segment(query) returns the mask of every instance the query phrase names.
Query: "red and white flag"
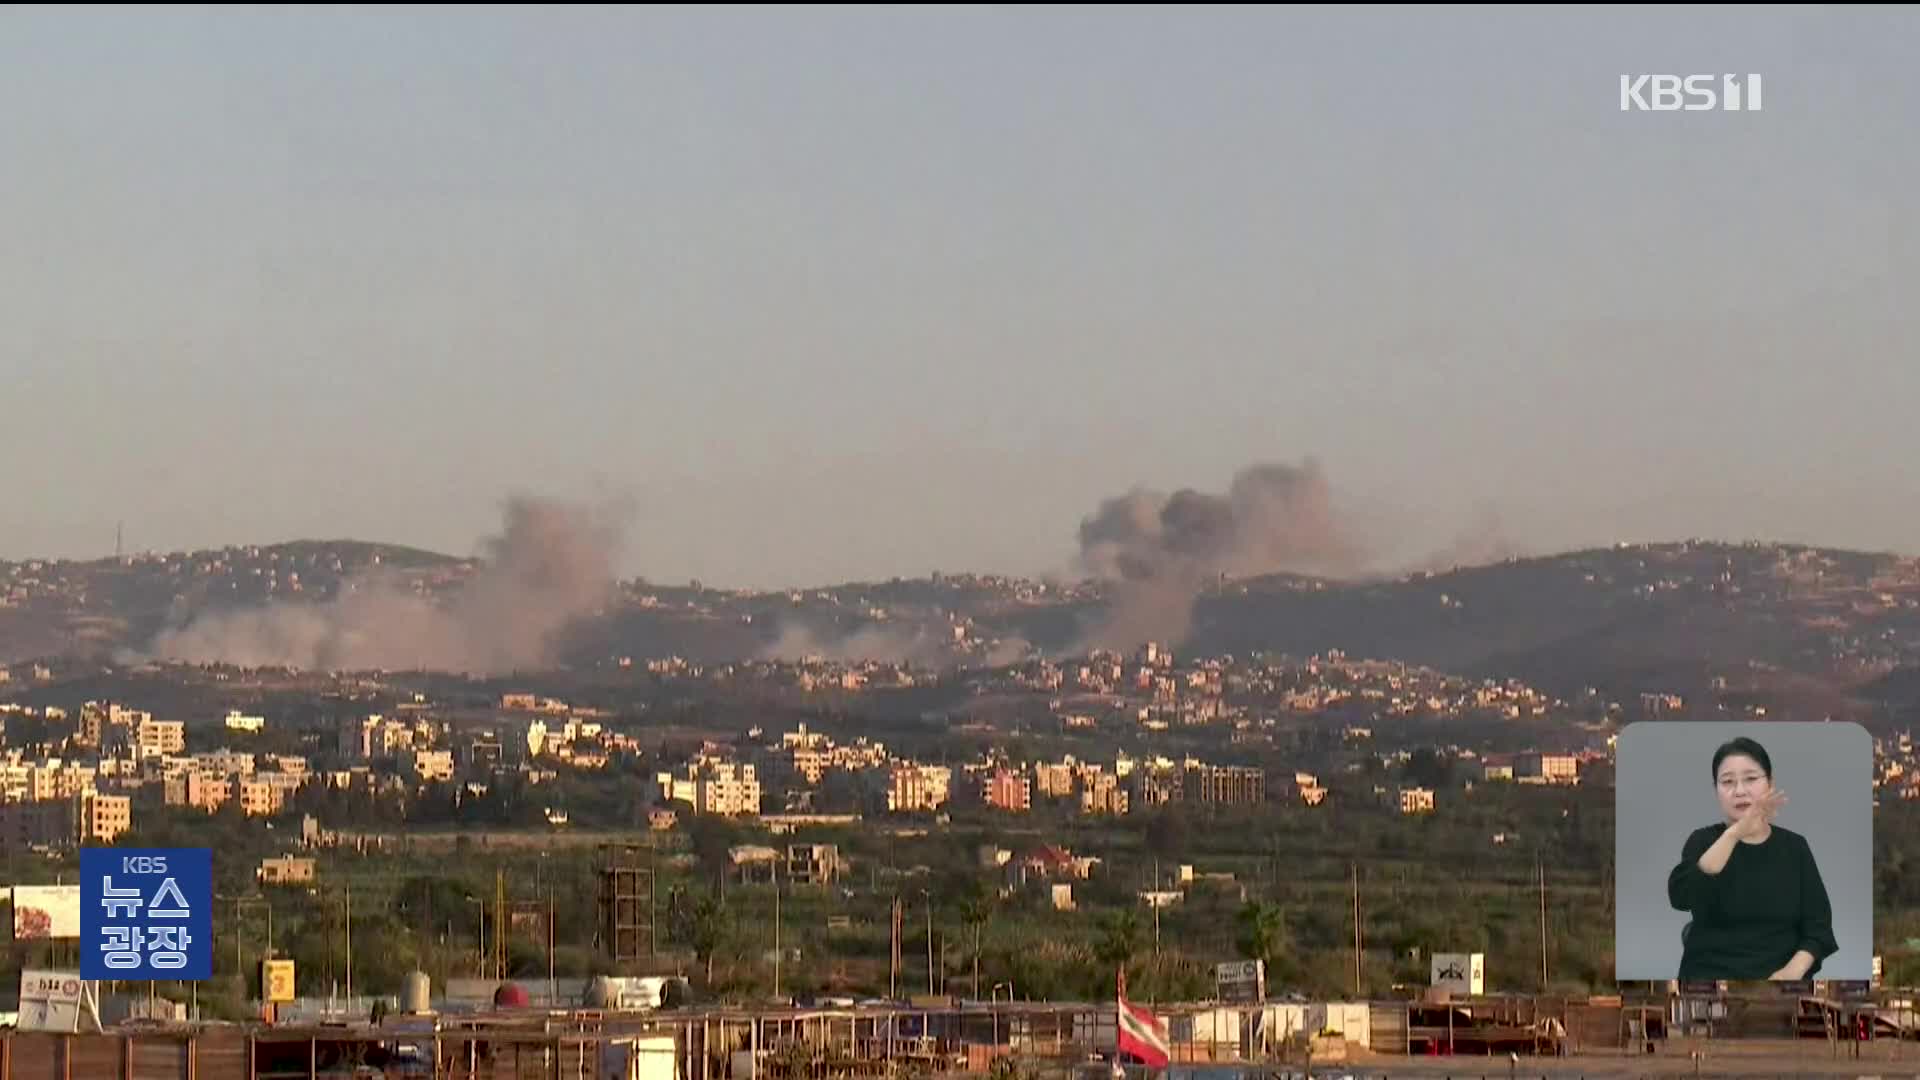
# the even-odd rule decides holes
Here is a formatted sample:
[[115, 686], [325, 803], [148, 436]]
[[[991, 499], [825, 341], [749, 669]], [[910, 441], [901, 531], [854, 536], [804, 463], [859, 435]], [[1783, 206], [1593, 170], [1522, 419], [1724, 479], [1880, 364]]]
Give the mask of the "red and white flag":
[[1125, 973], [1122, 967], [1118, 979], [1118, 1009], [1117, 1048], [1120, 1053], [1132, 1056], [1151, 1068], [1166, 1068], [1170, 1060], [1169, 1039], [1165, 1021], [1155, 1016], [1150, 1009], [1130, 1004], [1125, 997]]

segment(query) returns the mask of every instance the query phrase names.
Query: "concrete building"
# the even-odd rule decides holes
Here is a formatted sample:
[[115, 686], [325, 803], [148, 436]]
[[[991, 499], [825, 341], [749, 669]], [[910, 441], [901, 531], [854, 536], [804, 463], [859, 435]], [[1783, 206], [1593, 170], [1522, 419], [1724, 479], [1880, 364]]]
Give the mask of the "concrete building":
[[309, 857], [284, 856], [263, 859], [256, 873], [257, 882], [264, 885], [310, 884], [316, 880], [316, 860]]
[[185, 752], [184, 721], [156, 721], [149, 717], [140, 722], [135, 729], [135, 743], [140, 757], [149, 757], [180, 754]]
[[454, 758], [451, 750], [414, 750], [403, 759], [403, 773], [421, 783], [449, 782], [455, 774]]
[[0, 852], [23, 853], [36, 849], [64, 849], [74, 846], [76, 833], [75, 804], [67, 799], [0, 804]]
[[1532, 753], [1521, 756], [1516, 778], [1523, 782], [1572, 785], [1578, 783], [1579, 769], [1578, 758], [1572, 755], [1562, 755]]
[[235, 778], [232, 785], [232, 795], [239, 803], [244, 814], [251, 817], [260, 816], [272, 816], [284, 809], [286, 792], [280, 785], [258, 778]]
[[997, 768], [983, 781], [983, 799], [988, 805], [1004, 811], [1025, 813], [1031, 810], [1032, 800], [1032, 783], [1029, 778], [1010, 769]]
[[1186, 771], [1184, 796], [1187, 800], [1221, 805], [1256, 806], [1264, 802], [1265, 778], [1264, 770], [1256, 767], [1200, 765], [1190, 765]]
[[1154, 807], [1184, 801], [1185, 773], [1174, 768], [1151, 768], [1143, 766], [1133, 770], [1133, 797], [1136, 804], [1142, 807]]
[[837, 845], [825, 844], [796, 844], [788, 846], [786, 857], [786, 879], [794, 885], [820, 885], [829, 884], [839, 876], [843, 867]]
[[1035, 763], [1034, 768], [1035, 789], [1042, 797], [1053, 798], [1065, 798], [1072, 795], [1074, 784], [1074, 768], [1071, 759], [1061, 763]]
[[756, 815], [760, 812], [762, 791], [753, 765], [733, 762], [713, 762], [697, 768], [693, 779], [692, 802], [696, 813], [724, 816]]
[[127, 796], [89, 793], [80, 798], [79, 838], [83, 842], [110, 844], [131, 829], [131, 798]]
[[1118, 776], [1102, 772], [1093, 772], [1086, 775], [1081, 792], [1081, 809], [1084, 814], [1095, 815], [1126, 815], [1129, 809], [1129, 794]]
[[189, 769], [165, 780], [163, 786], [163, 797], [166, 805], [195, 808], [211, 813], [223, 806], [233, 794], [233, 787], [224, 777], [207, 773], [197, 769]]
[[890, 772], [887, 796], [888, 810], [894, 812], [930, 812], [949, 802], [952, 770], [946, 766], [899, 765]]

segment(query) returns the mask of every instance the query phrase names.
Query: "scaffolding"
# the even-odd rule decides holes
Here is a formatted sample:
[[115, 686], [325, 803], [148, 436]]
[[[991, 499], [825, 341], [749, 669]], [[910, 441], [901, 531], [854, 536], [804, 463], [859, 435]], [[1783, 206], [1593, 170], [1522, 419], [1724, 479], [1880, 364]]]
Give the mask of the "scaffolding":
[[650, 842], [645, 844], [600, 844], [599, 883], [599, 902], [602, 941], [614, 963], [650, 961], [656, 957], [658, 946], [655, 919], [654, 845]]

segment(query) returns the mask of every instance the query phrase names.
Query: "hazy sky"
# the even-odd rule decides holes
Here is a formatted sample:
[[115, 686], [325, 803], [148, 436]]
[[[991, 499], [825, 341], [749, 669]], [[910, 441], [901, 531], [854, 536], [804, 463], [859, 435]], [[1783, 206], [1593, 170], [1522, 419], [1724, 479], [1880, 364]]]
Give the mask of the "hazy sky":
[[[639, 505], [623, 568], [658, 579], [773, 585], [970, 569], [1031, 573], [1065, 566], [1098, 500], [1137, 485], [1222, 489], [1241, 465], [1318, 458], [1340, 500], [1396, 544], [1433, 547], [1489, 511], [1528, 549], [1717, 534], [1920, 551], [1920, 280], [1915, 221], [1920, 208], [1920, 15], [1907, 11], [1016, 12], [977, 9], [850, 11], [95, 13], [5, 10], [0, 25], [0, 555], [108, 555], [119, 520], [135, 550], [345, 535], [471, 552], [511, 491], [630, 494]], [[1621, 113], [1621, 72], [1761, 72], [1762, 113]]]

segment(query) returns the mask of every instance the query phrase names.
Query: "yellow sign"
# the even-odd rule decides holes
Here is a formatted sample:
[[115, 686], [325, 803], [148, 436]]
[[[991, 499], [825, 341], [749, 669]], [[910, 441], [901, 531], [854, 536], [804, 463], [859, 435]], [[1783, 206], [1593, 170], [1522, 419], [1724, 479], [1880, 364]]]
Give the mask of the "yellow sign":
[[292, 1002], [295, 996], [295, 962], [289, 959], [267, 960], [262, 963], [262, 984], [264, 988], [264, 1000], [274, 1003]]

